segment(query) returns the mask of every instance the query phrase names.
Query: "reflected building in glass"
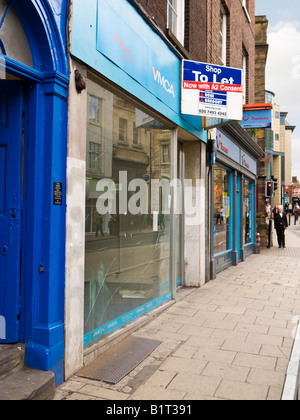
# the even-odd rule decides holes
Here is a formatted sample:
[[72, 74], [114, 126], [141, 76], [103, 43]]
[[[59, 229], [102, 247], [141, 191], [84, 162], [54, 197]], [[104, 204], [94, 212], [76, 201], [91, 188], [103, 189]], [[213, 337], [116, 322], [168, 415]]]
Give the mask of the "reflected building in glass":
[[[171, 134], [170, 129], [132, 104], [129, 99], [114, 94], [93, 81], [88, 80], [87, 134], [86, 155], [86, 177], [88, 189], [86, 204], [85, 288], [85, 311], [84, 328], [86, 344], [118, 328], [136, 317], [139, 309], [151, 302], [156, 304], [168, 298], [171, 291], [170, 272], [170, 207], [166, 209], [163, 202], [162, 187], [154, 192], [151, 187], [153, 179], [159, 182], [164, 180], [171, 181]], [[114, 194], [116, 211], [98, 214], [97, 201], [101, 195], [97, 185], [102, 178], [112, 180], [115, 186]], [[135, 215], [130, 212], [130, 202], [140, 190], [129, 191], [130, 183], [135, 180], [143, 180], [147, 188], [147, 209], [142, 208], [141, 199], [136, 202], [137, 208], [141, 207], [141, 211]], [[125, 208], [122, 199], [125, 195], [127, 199]]]

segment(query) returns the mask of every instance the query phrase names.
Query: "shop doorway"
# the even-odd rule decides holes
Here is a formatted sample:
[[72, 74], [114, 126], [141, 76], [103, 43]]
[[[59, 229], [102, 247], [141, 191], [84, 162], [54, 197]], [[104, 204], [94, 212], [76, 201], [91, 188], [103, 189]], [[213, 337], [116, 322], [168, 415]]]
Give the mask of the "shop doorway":
[[15, 343], [19, 341], [20, 337], [20, 309], [19, 304], [20, 300], [21, 266], [21, 239], [22, 217], [22, 159], [23, 153], [22, 149], [23, 123], [23, 85], [21, 81], [8, 81], [1, 80], [0, 83], [0, 313], [2, 324], [0, 339], [0, 343]]
[[241, 258], [241, 250], [243, 245], [241, 239], [241, 187], [242, 189], [241, 182], [241, 178], [238, 174], [237, 176], [236, 201], [236, 235], [237, 247], [236, 245], [238, 256], [238, 262]]
[[[176, 248], [176, 286], [179, 287], [184, 285], [184, 217], [183, 213], [184, 205], [184, 188], [182, 187], [181, 193], [178, 197], [179, 203], [177, 203], [178, 208], [183, 209], [179, 214], [175, 214], [176, 224], [175, 246]], [[184, 142], [178, 142], [177, 170], [177, 177], [183, 187], [184, 184], [184, 167], [185, 163], [184, 154]]]

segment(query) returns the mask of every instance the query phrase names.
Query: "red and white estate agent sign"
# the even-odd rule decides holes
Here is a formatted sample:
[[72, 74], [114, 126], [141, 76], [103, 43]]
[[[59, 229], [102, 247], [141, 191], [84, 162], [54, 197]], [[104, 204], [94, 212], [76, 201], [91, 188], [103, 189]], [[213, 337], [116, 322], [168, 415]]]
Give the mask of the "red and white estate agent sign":
[[241, 121], [243, 117], [243, 97], [242, 74], [242, 70], [238, 69], [191, 61], [183, 60], [182, 77], [182, 85], [181, 110], [182, 114], [227, 119]]

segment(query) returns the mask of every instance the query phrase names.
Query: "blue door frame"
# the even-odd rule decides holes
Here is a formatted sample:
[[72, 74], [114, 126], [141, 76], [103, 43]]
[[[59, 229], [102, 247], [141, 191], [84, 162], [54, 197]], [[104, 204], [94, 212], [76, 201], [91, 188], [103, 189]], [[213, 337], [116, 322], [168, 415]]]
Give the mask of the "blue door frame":
[[[65, 229], [66, 207], [66, 178], [68, 91], [69, 77], [66, 43], [67, 0], [29, 0], [11, 0], [12, 5], [16, 11], [22, 23], [30, 45], [34, 68], [30, 68], [7, 57], [0, 61], [0, 67], [5, 62], [6, 72], [18, 77], [24, 81], [25, 102], [24, 107], [24, 163], [22, 249], [20, 315], [20, 341], [26, 343], [25, 363], [29, 367], [42, 370], [52, 370], [55, 374], [56, 384], [63, 382], [64, 354], [64, 298], [65, 276]], [[62, 201], [54, 200], [54, 191], [58, 186], [62, 191]]]

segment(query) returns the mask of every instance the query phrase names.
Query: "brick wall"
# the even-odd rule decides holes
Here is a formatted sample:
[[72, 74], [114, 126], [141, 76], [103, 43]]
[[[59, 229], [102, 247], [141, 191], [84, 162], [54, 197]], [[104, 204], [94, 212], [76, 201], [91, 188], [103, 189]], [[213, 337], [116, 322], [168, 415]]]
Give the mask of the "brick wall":
[[[248, 86], [247, 103], [255, 103], [255, 0], [248, 0], [247, 5], [248, 17], [242, 6], [242, 0], [185, 0], [185, 35], [183, 56], [188, 51], [188, 58], [197, 61], [201, 61], [216, 64], [220, 64], [220, 13], [222, 5], [225, 10], [228, 17], [227, 42], [227, 66], [238, 68], [242, 68], [243, 56], [244, 52], [248, 58], [247, 83]], [[146, 11], [149, 15], [167, 36], [167, 0], [136, 0]], [[178, 50], [178, 43], [176, 47]]]
[[[207, 61], [216, 64], [220, 63], [219, 53], [220, 49], [220, 24], [221, 4], [227, 15], [227, 60], [226, 65], [230, 67], [242, 68], [243, 58], [243, 53], [247, 56], [248, 60], [247, 81], [248, 88], [247, 99], [247, 103], [254, 103], [255, 93], [255, 4], [255, 0], [248, 1], [248, 16], [243, 9], [241, 0], [207, 0]], [[251, 21], [250, 23], [248, 17], [249, 15]]]
[[265, 103], [265, 84], [266, 80], [265, 75], [267, 58], [268, 52], [267, 35], [268, 21], [266, 16], [257, 16], [256, 19], [255, 31], [256, 35], [256, 46], [255, 55], [256, 53], [255, 68], [256, 73], [255, 80], [255, 102], [260, 103]]
[[137, 3], [138, 3], [145, 9], [148, 14], [162, 30], [164, 32], [165, 32], [167, 24], [167, 0], [138, 0]]
[[191, 60], [200, 61], [206, 62], [207, 56], [207, 45], [206, 40], [207, 24], [206, 20], [207, 8], [206, 1], [192, 0], [186, 0], [185, 33], [185, 47], [190, 54]]

